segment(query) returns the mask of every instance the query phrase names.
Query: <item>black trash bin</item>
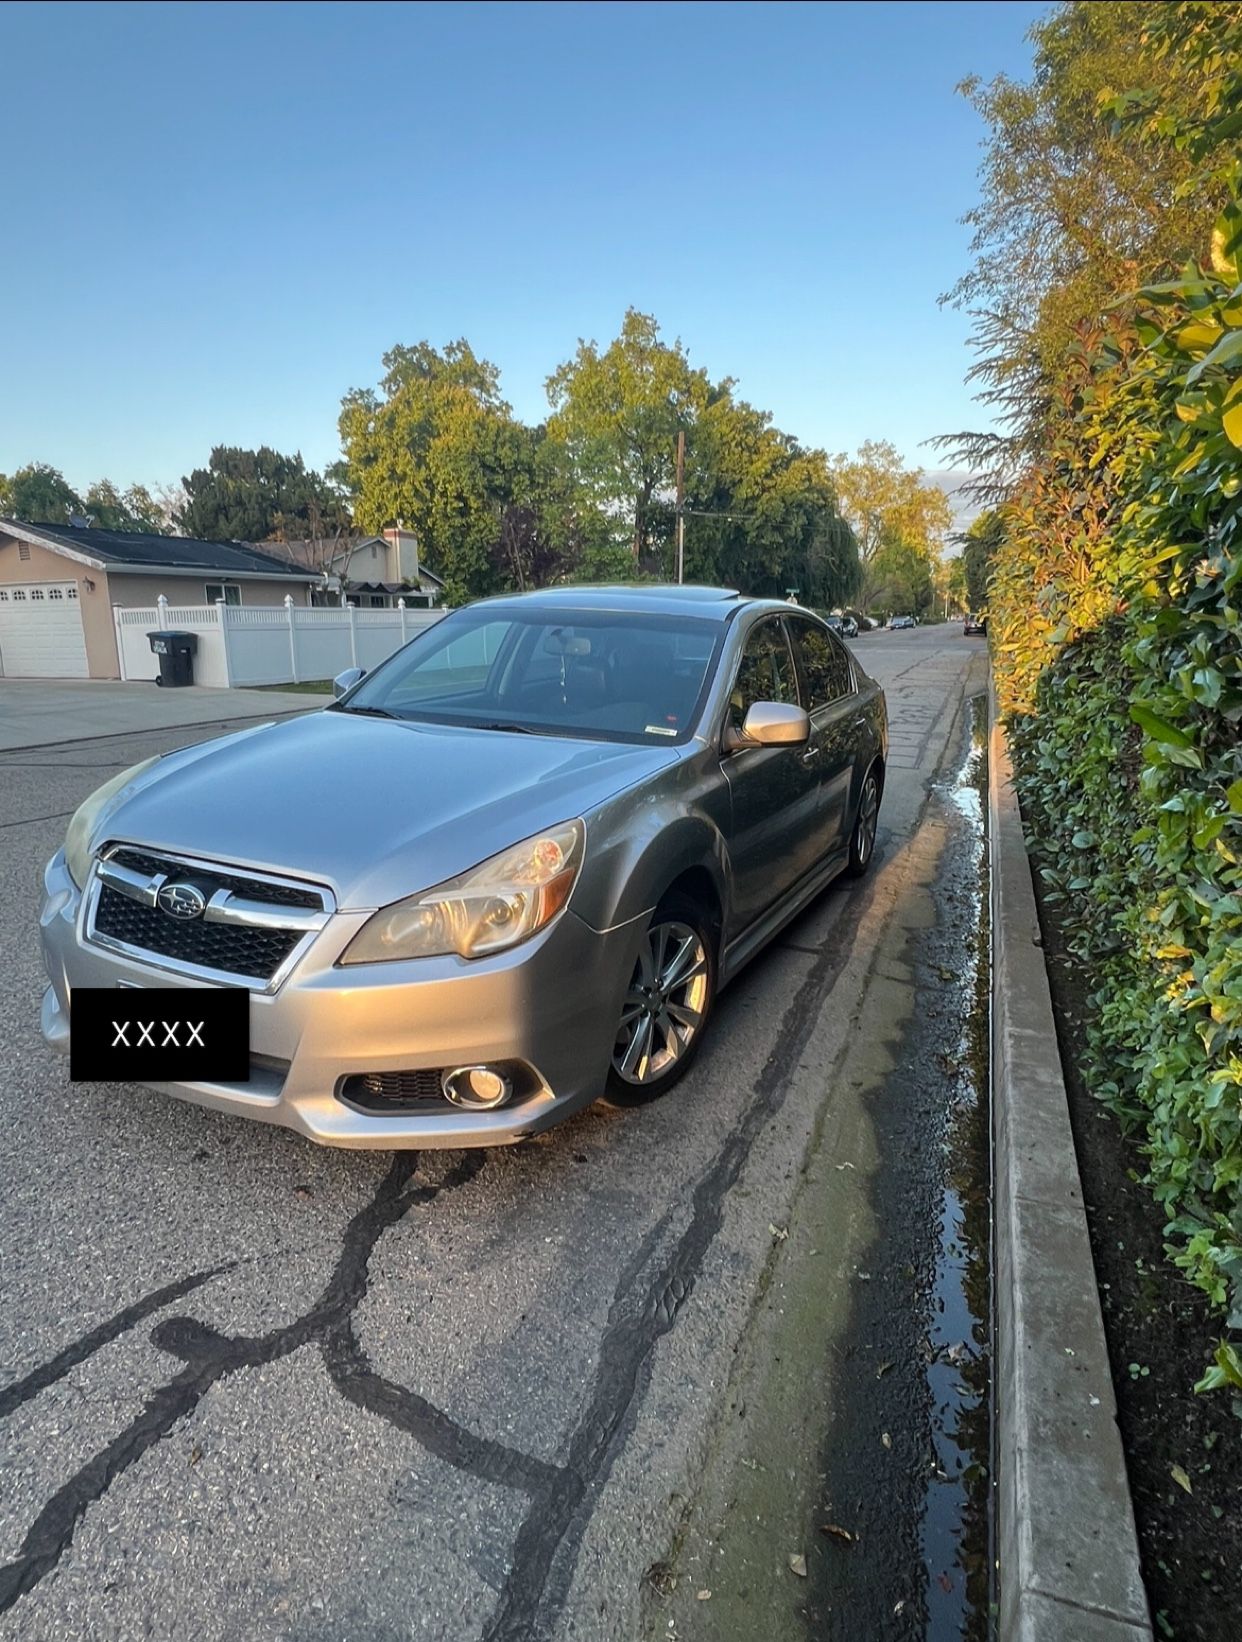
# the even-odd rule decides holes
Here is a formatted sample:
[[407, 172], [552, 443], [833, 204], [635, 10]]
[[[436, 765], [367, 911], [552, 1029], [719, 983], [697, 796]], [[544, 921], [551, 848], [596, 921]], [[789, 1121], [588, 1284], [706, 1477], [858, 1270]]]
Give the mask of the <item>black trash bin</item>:
[[154, 631], [147, 634], [152, 652], [159, 658], [160, 673], [155, 682], [162, 686], [186, 686], [193, 684], [193, 659], [197, 645], [197, 636], [193, 633], [174, 631]]

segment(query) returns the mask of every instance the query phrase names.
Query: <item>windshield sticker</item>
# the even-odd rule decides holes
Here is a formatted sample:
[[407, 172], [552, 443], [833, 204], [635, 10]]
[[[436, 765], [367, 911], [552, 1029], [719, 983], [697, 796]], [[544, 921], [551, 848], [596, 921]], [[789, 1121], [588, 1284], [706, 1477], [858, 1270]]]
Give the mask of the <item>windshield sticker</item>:
[[645, 726], [645, 733], [666, 736], [671, 736], [675, 737], [678, 733], [676, 728], [672, 728], [662, 725], [653, 725], [649, 724]]

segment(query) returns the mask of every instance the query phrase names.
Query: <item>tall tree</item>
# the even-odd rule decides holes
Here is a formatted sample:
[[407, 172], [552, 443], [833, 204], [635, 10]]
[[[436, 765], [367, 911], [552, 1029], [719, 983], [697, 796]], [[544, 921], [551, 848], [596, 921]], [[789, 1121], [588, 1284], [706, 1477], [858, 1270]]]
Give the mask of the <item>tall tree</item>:
[[16, 470], [9, 476], [0, 475], [0, 512], [25, 522], [64, 523], [71, 514], [81, 514], [84, 503], [58, 470], [45, 463], [32, 463]]
[[[1157, 96], [1168, 119], [1207, 112], [1203, 78], [1180, 72], [1176, 57], [1151, 51], [1144, 30], [1169, 9], [1162, 0], [1075, 0], [1055, 7], [1030, 29], [1035, 59], [1030, 81], [966, 79], [959, 88], [988, 125], [979, 203], [964, 219], [973, 230], [973, 266], [942, 299], [972, 314], [977, 357], [970, 376], [1001, 431], [946, 435], [941, 442], [965, 465], [991, 476], [993, 494], [999, 494], [1025, 460], [1038, 451], [1052, 412], [1053, 386], [1072, 362], [1080, 324], [1092, 321], [1147, 277], [1170, 275], [1192, 255], [1206, 255], [1210, 222], [1224, 200], [1223, 184], [1188, 194], [1193, 162], [1182, 146], [1171, 142], [1153, 148], [1136, 127], [1100, 118], [1100, 99], [1124, 87], [1138, 100]], [[1197, 5], [1202, 20], [1216, 26], [1242, 10], [1231, 0]]]
[[300, 454], [288, 456], [267, 447], [251, 450], [221, 446], [213, 448], [207, 468], [196, 469], [182, 481], [187, 499], [177, 522], [186, 535], [208, 540], [236, 540], [258, 542], [273, 539], [296, 539], [310, 536], [314, 520], [347, 518], [347, 498], [324, 476], [307, 468]]
[[599, 506], [626, 519], [636, 561], [655, 555], [660, 542], [653, 532], [659, 494], [672, 488], [677, 433], [690, 427], [711, 399], [713, 390], [704, 371], [692, 369], [680, 341], [662, 342], [657, 320], [632, 308], [625, 313], [620, 335], [602, 352], [595, 342], [580, 341], [574, 357], [561, 365], [546, 382], [553, 413], [548, 424], [549, 434], [569, 446], [578, 475]]
[[836, 491], [824, 452], [802, 448], [794, 438], [775, 427], [769, 415], [734, 397], [727, 386], [717, 390], [694, 424], [687, 444], [687, 575], [737, 586], [748, 592], [780, 595], [795, 587], [804, 603], [821, 606], [841, 605], [857, 591], [861, 578], [855, 534], [839, 510]]
[[986, 609], [988, 598], [988, 586], [993, 561], [1005, 538], [1004, 516], [998, 508], [981, 512], [959, 538], [964, 579], [963, 590], [972, 612]]
[[886, 543], [898, 539], [933, 554], [939, 553], [953, 514], [945, 492], [925, 481], [922, 470], [905, 466], [895, 446], [888, 441], [865, 441], [853, 457], [841, 453], [833, 460], [831, 472], [839, 494], [841, 510], [853, 527], [864, 564], [869, 562]]
[[419, 534], [423, 555], [445, 579], [451, 601], [474, 597], [509, 586], [535, 586], [573, 571], [586, 548], [601, 536], [603, 517], [579, 492], [573, 468], [539, 430], [520, 424], [500, 395], [498, 371], [461, 340], [440, 351], [427, 342], [393, 349], [383, 357], [385, 372], [378, 389], [355, 390], [345, 397], [340, 418], [344, 474], [360, 525], [372, 531], [399, 520]]
[[168, 523], [162, 506], [144, 485], [133, 484], [122, 493], [111, 480], [103, 479], [91, 485], [83, 499], [82, 509], [98, 528], [119, 531], [155, 534], [168, 534]]
[[863, 597], [866, 609], [891, 614], [925, 615], [931, 608], [935, 592], [936, 574], [941, 561], [930, 554], [922, 544], [910, 542], [897, 534], [883, 540], [867, 564]]

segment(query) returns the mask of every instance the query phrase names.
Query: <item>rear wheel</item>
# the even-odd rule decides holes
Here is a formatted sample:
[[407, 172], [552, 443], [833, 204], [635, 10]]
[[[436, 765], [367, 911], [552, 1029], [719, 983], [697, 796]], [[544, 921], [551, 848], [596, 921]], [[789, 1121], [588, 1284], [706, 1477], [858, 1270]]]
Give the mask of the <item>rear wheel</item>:
[[858, 812], [850, 841], [849, 859], [846, 871], [849, 876], [860, 877], [867, 871], [873, 857], [877, 832], [880, 789], [877, 772], [874, 765], [865, 776], [859, 800]]
[[607, 1086], [608, 1096], [617, 1104], [641, 1104], [665, 1094], [690, 1067], [698, 1051], [714, 1000], [716, 976], [715, 942], [712, 929], [701, 908], [687, 897], [672, 895], [657, 908], [644, 935], [616, 1031]]

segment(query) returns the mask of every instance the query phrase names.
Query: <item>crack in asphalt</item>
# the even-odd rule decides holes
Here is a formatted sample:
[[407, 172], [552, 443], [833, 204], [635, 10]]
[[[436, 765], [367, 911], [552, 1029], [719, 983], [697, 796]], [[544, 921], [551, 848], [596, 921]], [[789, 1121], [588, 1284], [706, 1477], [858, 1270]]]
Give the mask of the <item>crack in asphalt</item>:
[[32, 825], [53, 820], [65, 819], [73, 815], [75, 811], [66, 811], [32, 817], [24, 817], [0, 823], [0, 830], [4, 830]]
[[[854, 896], [842, 919], [840, 938], [820, 952], [787, 1008], [774, 1048], [753, 1086], [754, 1097], [743, 1118], [694, 1190], [690, 1222], [634, 1307], [630, 1292], [645, 1263], [632, 1262], [616, 1289], [601, 1343], [593, 1398], [570, 1443], [567, 1462], [550, 1484], [536, 1495], [515, 1541], [511, 1570], [482, 1642], [540, 1642], [550, 1634], [552, 1617], [567, 1595], [596, 1498], [606, 1481], [649, 1379], [654, 1347], [671, 1330], [693, 1290], [702, 1261], [721, 1225], [726, 1193], [733, 1186], [760, 1131], [785, 1103], [791, 1074], [817, 1020], [822, 995], [850, 959], [850, 935], [871, 898], [871, 888]], [[650, 1235], [643, 1245], [646, 1255], [658, 1240]], [[562, 1566], [553, 1580], [558, 1555]]]
[[[555, 1486], [558, 1472], [543, 1462], [466, 1431], [423, 1399], [374, 1372], [353, 1335], [352, 1317], [368, 1290], [370, 1257], [381, 1236], [413, 1207], [468, 1184], [487, 1163], [486, 1153], [469, 1154], [436, 1185], [412, 1185], [419, 1154], [398, 1153], [371, 1200], [355, 1214], [344, 1232], [336, 1267], [318, 1299], [304, 1314], [284, 1326], [256, 1336], [228, 1336], [192, 1317], [173, 1317], [154, 1326], [152, 1343], [184, 1361], [182, 1372], [152, 1393], [135, 1419], [79, 1469], [42, 1507], [14, 1560], [0, 1568], [0, 1614], [8, 1610], [47, 1575], [68, 1549], [79, 1521], [111, 1484], [194, 1410], [212, 1387], [237, 1370], [271, 1363], [317, 1340], [330, 1376], [345, 1397], [410, 1434], [431, 1453], [482, 1479], [534, 1492]], [[7, 1391], [9, 1413], [102, 1346], [156, 1310], [230, 1268], [225, 1266], [165, 1286], [69, 1346]]]
[[[21, 755], [100, 746], [117, 741], [146, 740], [171, 735], [180, 736], [188, 732], [215, 730], [230, 733], [235, 729], [257, 724], [263, 724], [320, 710], [315, 703], [303, 707], [287, 707], [219, 721], [209, 720], [179, 725], [154, 725], [123, 731], [34, 743], [0, 750], [0, 767], [15, 762]], [[171, 750], [197, 743], [183, 742]]]
[[24, 1377], [0, 1390], [0, 1419], [6, 1418], [22, 1405], [64, 1377], [70, 1370], [131, 1329], [148, 1316], [192, 1292], [213, 1278], [235, 1268], [237, 1262], [228, 1262], [170, 1283], [117, 1312], [114, 1316], [71, 1343]]

